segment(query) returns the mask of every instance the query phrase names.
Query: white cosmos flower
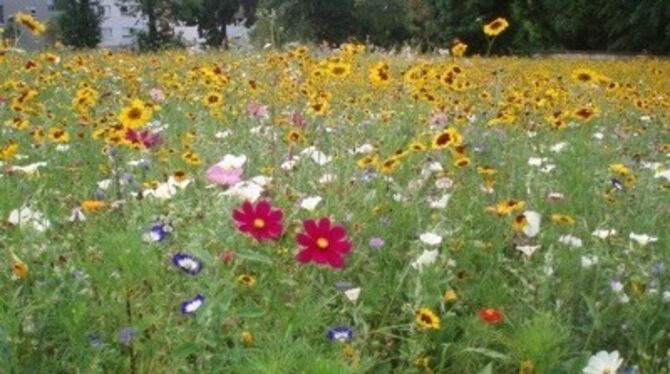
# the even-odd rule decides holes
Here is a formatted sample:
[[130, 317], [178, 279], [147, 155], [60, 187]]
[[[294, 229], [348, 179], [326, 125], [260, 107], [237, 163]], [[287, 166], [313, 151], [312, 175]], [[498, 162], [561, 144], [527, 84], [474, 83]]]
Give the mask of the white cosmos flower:
[[255, 202], [261, 195], [264, 190], [263, 186], [260, 185], [251, 181], [242, 181], [232, 186], [227, 190], [220, 194], [223, 196], [232, 196], [237, 198], [241, 200], [248, 200], [251, 202]]
[[429, 198], [428, 200], [429, 204], [430, 207], [436, 209], [442, 209], [446, 208], [451, 196], [451, 194], [444, 194], [443, 196], [438, 199], [433, 199]]
[[604, 240], [610, 237], [610, 236], [614, 236], [617, 234], [617, 230], [613, 229], [597, 229], [591, 234], [595, 237], [597, 237]]
[[650, 243], [657, 242], [659, 238], [651, 236], [650, 236], [646, 234], [637, 234], [633, 232], [632, 231], [629, 235], [629, 239], [633, 240], [637, 242], [642, 246], [645, 246]]
[[247, 157], [244, 155], [240, 155], [238, 156], [230, 154], [226, 154], [221, 161], [216, 164], [218, 166], [224, 169], [238, 169], [243, 167], [247, 160]]
[[597, 132], [593, 134], [593, 137], [598, 140], [602, 140], [604, 138], [604, 134], [601, 132]]
[[564, 142], [560, 142], [550, 147], [550, 151], [557, 153], [559, 153], [563, 151], [568, 144], [569, 143]]
[[65, 144], [60, 144], [55, 147], [55, 149], [56, 151], [61, 152], [65, 152], [69, 150], [70, 146]]
[[422, 270], [423, 266], [428, 265], [434, 263], [437, 258], [439, 254], [438, 250], [424, 250], [422, 254], [414, 261], [410, 264], [413, 268], [418, 270]]
[[581, 256], [581, 264], [583, 268], [590, 268], [597, 264], [598, 264], [598, 257], [594, 255], [589, 255], [587, 256]]
[[528, 164], [530, 166], [536, 166], [538, 167], [549, 161], [548, 158], [531, 157], [530, 159], [529, 157]]
[[360, 296], [361, 288], [356, 287], [358, 288], [352, 288], [345, 291], [344, 292], [346, 297], [352, 302], [356, 302]]
[[534, 211], [528, 211], [523, 212], [523, 214], [527, 221], [527, 224], [522, 228], [522, 232], [528, 237], [530, 238], [534, 237], [538, 234], [540, 230], [541, 220], [541, 215]]
[[45, 167], [47, 166], [47, 162], [38, 162], [23, 166], [11, 166], [11, 171], [16, 172], [22, 172], [26, 174], [32, 174], [38, 171], [39, 168]]
[[320, 151], [315, 147], [314, 146], [310, 146], [302, 151], [301, 154], [302, 155], [309, 157], [316, 163], [319, 165], [324, 165], [328, 163], [332, 160], [332, 157], [328, 156]]
[[177, 188], [175, 185], [165, 182], [160, 184], [154, 189], [146, 189], [142, 191], [142, 196], [145, 198], [149, 197], [153, 197], [162, 200], [166, 200], [172, 198], [177, 192]]
[[214, 134], [214, 137], [217, 139], [223, 139], [233, 134], [232, 133], [230, 130], [226, 130], [224, 131], [220, 131]]
[[25, 206], [18, 209], [13, 210], [10, 214], [8, 220], [11, 224], [16, 225], [23, 227], [29, 225], [37, 231], [42, 232], [48, 229], [51, 225], [50, 221], [44, 217], [42, 213], [33, 210]]
[[620, 356], [619, 352], [615, 350], [615, 351], [609, 353], [605, 351], [601, 351], [594, 355], [590, 357], [587, 366], [583, 370], [583, 374], [615, 374], [624, 361]]
[[319, 196], [312, 196], [302, 199], [300, 204], [301, 208], [305, 209], [309, 211], [313, 211], [316, 207], [322, 200], [323, 199]]
[[654, 177], [658, 179], [659, 178], [665, 178], [669, 183], [670, 181], [670, 168], [668, 168], [664, 170], [660, 169], [657, 169], [657, 170]]
[[432, 172], [434, 173], [438, 173], [443, 171], [444, 170], [442, 165], [441, 164], [441, 163], [434, 161], [436, 162], [431, 162], [431, 163], [427, 165], [427, 169]]
[[354, 148], [353, 152], [349, 152], [352, 154], [366, 154], [371, 153], [375, 151], [375, 147], [370, 144], [366, 143], [361, 145]]
[[110, 179], [107, 179], [97, 182], [98, 189], [99, 188], [103, 190], [106, 190], [111, 186], [112, 182], [112, 180]]
[[290, 171], [294, 169], [299, 159], [298, 157], [292, 157], [292, 158], [282, 163], [280, 167], [281, 167], [282, 170]]
[[328, 173], [321, 176], [318, 182], [321, 184], [327, 184], [333, 182], [335, 179], [335, 175]]
[[426, 233], [421, 234], [419, 238], [424, 243], [432, 246], [436, 246], [441, 244], [442, 242], [442, 237], [434, 233], [430, 232], [426, 232]]
[[516, 249], [517, 250], [521, 252], [527, 257], [530, 257], [542, 246], [538, 245], [534, 245], [536, 246], [530, 245], [527, 245], [523, 246], [517, 246]]
[[564, 235], [559, 238], [559, 242], [574, 248], [579, 248], [583, 246], [583, 243], [581, 239], [577, 237], [570, 235]]
[[190, 179], [184, 179], [180, 181], [177, 180], [174, 176], [170, 176], [167, 183], [172, 185], [180, 189], [184, 189], [194, 180]]

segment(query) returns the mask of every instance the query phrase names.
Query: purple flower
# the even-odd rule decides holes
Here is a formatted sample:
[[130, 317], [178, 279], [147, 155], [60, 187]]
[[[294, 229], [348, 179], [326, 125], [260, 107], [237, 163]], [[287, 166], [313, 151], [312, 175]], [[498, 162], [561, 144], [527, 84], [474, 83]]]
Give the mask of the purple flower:
[[143, 234], [142, 238], [145, 243], [149, 243], [162, 242], [168, 236], [172, 233], [173, 229], [171, 225], [167, 223], [157, 223], [152, 225], [148, 231]]
[[181, 303], [181, 312], [186, 315], [190, 315], [196, 312], [204, 303], [205, 298], [201, 294], [197, 294], [193, 299], [187, 300]]
[[174, 265], [183, 271], [190, 275], [195, 275], [199, 273], [202, 269], [203, 265], [201, 261], [194, 257], [188, 254], [179, 252], [172, 257], [172, 261]]
[[372, 237], [369, 242], [369, 246], [373, 249], [380, 249], [384, 244], [385, 243], [384, 240], [378, 237]]
[[131, 342], [137, 331], [135, 327], [125, 327], [119, 331], [117, 338], [118, 342], [122, 344], [128, 344]]
[[100, 334], [98, 333], [93, 333], [88, 336], [88, 340], [89, 344], [93, 347], [98, 347], [102, 345], [102, 338]]
[[351, 341], [353, 337], [353, 331], [350, 327], [346, 326], [338, 326], [340, 327], [335, 327], [328, 330], [327, 334], [327, 338], [331, 341], [335, 341], [346, 342]]

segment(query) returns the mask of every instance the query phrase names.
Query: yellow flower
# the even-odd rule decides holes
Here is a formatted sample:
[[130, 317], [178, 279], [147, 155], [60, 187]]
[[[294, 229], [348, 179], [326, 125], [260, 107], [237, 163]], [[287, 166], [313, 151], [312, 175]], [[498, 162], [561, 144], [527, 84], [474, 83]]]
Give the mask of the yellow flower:
[[631, 174], [631, 173], [630, 169], [623, 164], [621, 163], [617, 163], [615, 164], [611, 164], [609, 167], [609, 171], [619, 176], [627, 176]]
[[84, 212], [97, 212], [101, 211], [106, 207], [106, 203], [104, 201], [96, 200], [85, 200], [81, 202], [81, 207]]
[[484, 33], [488, 36], [494, 37], [499, 35], [509, 27], [509, 23], [505, 18], [499, 17], [493, 21], [488, 24], [486, 24], [483, 28]]
[[432, 144], [432, 149], [442, 149], [446, 148], [450, 146], [458, 146], [462, 144], [463, 139], [461, 135], [457, 129], [450, 127], [437, 134], [433, 139]]
[[118, 119], [124, 127], [131, 129], [135, 129], [143, 127], [150, 119], [152, 115], [152, 110], [147, 107], [144, 102], [138, 99], [132, 101], [130, 106], [123, 108], [121, 112], [118, 117]]
[[452, 303], [458, 300], [458, 296], [455, 290], [452, 289], [448, 289], [445, 293], [443, 297], [444, 301]]
[[242, 274], [237, 278], [239, 283], [247, 287], [254, 287], [256, 283], [256, 277], [250, 274]]
[[485, 209], [489, 212], [494, 213], [500, 215], [507, 215], [512, 213], [518, 211], [522, 210], [525, 206], [525, 202], [511, 199], [500, 202], [494, 206], [488, 207]]
[[185, 151], [182, 155], [182, 160], [184, 160], [187, 164], [192, 165], [200, 165], [202, 162], [198, 154], [192, 151]]
[[244, 345], [249, 346], [253, 345], [254, 341], [254, 337], [252, 333], [250, 331], [246, 330], [243, 330], [241, 334], [241, 339]]
[[63, 129], [56, 127], [49, 129], [49, 131], [48, 136], [51, 141], [59, 143], [65, 143], [69, 142], [70, 138], [70, 136], [68, 132]]
[[384, 86], [389, 84], [391, 80], [388, 63], [383, 62], [379, 62], [369, 70], [369, 79], [372, 84], [376, 86]]
[[36, 19], [31, 15], [26, 13], [20, 12], [15, 15], [15, 21], [29, 29], [31, 33], [35, 36], [39, 36], [46, 31], [45, 25]]
[[19, 279], [23, 279], [27, 277], [29, 268], [28, 269], [28, 265], [17, 257], [13, 256], [12, 272], [15, 278]]
[[453, 56], [458, 57], [462, 57], [465, 53], [468, 47], [468, 45], [458, 40], [456, 40], [451, 48], [451, 52]]
[[0, 160], [4, 161], [8, 161], [14, 158], [18, 151], [19, 147], [19, 145], [15, 142], [8, 142], [4, 147], [0, 148]]
[[551, 216], [552, 222], [558, 224], [568, 225], [572, 225], [576, 222], [574, 220], [571, 216], [562, 214], [554, 214]]
[[428, 329], [438, 330], [440, 327], [440, 321], [439, 317], [428, 308], [423, 307], [415, 312], [416, 323], [420, 330], [430, 330]]
[[519, 374], [532, 374], [534, 371], [534, 365], [532, 361], [528, 360], [525, 360], [521, 362], [519, 369]]
[[204, 104], [210, 108], [211, 109], [217, 108], [223, 105], [223, 96], [220, 94], [216, 92], [210, 92], [204, 96], [202, 100]]
[[351, 71], [351, 67], [349, 64], [341, 62], [337, 62], [333, 63], [329, 63], [327, 69], [328, 73], [331, 77], [338, 78], [344, 78], [350, 75]]

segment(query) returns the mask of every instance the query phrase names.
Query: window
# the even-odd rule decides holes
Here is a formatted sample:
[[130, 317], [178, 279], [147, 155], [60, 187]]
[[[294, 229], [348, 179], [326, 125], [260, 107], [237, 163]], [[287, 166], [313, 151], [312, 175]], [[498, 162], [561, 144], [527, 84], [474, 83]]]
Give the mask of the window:
[[98, 10], [100, 14], [100, 15], [108, 17], [111, 16], [111, 6], [98, 6]]
[[26, 7], [26, 9], [30, 14], [34, 16], [37, 12], [36, 7]]
[[101, 28], [101, 31], [102, 39], [106, 41], [111, 40], [113, 37], [113, 30], [110, 28]]
[[130, 7], [123, 5], [125, 6], [120, 6], [119, 8], [121, 15], [125, 16], [130, 15], [129, 8]]
[[47, 7], [49, 12], [55, 12], [56, 10], [55, 3], [54, 5], [54, 0], [47, 0]]
[[0, 24], [3, 24], [4, 22], [4, 12], [3, 5], [0, 4]]
[[122, 37], [125, 38], [132, 38], [135, 34], [135, 29], [130, 27], [123, 27], [122, 30]]

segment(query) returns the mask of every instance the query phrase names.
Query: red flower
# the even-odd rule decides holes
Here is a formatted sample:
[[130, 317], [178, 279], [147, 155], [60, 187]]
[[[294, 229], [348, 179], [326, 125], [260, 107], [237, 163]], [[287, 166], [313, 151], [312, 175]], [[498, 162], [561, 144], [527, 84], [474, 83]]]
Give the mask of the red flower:
[[269, 202], [262, 200], [253, 205], [248, 200], [243, 203], [241, 209], [237, 209], [233, 211], [233, 218], [235, 219], [237, 227], [240, 231], [249, 235], [259, 241], [268, 240], [276, 240], [280, 238], [283, 230], [282, 217], [283, 219], [283, 211], [280, 209], [273, 210]]
[[139, 144], [147, 148], [151, 148], [155, 146], [160, 144], [162, 141], [160, 133], [154, 133], [148, 130], [138, 131], [128, 129], [125, 136], [128, 141], [135, 144]]
[[503, 320], [503, 314], [501, 310], [494, 308], [482, 308], [479, 312], [479, 316], [483, 322], [490, 324], [500, 324]]
[[344, 227], [340, 225], [331, 226], [331, 221], [327, 218], [321, 218], [318, 223], [311, 219], [303, 221], [305, 232], [297, 234], [296, 239], [298, 243], [302, 246], [302, 250], [296, 255], [296, 260], [302, 263], [306, 263], [312, 261], [321, 264], [328, 264], [335, 268], [342, 268], [344, 264], [343, 255], [349, 252], [352, 247], [351, 243], [346, 236], [346, 231]]

